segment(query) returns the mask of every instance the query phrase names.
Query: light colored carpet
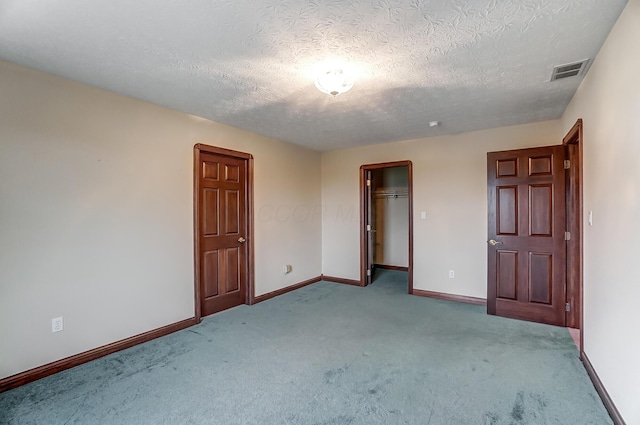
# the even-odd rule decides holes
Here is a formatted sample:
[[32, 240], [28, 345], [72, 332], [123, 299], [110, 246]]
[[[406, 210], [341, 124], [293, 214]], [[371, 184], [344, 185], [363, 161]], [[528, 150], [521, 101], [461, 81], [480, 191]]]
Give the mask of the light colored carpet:
[[406, 273], [383, 270], [372, 286], [365, 288], [320, 282], [251, 307], [241, 306], [207, 318], [199, 325], [0, 394], [0, 424], [315, 424], [546, 425], [597, 425], [612, 424], [579, 359], [567, 329], [489, 316], [480, 307], [406, 295]]

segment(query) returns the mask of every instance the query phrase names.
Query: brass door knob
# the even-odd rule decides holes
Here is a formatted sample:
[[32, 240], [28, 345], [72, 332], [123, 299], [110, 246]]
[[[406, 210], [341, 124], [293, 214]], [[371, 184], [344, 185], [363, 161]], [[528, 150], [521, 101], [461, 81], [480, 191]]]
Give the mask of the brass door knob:
[[241, 238], [238, 238], [238, 242], [241, 243], [243, 243], [247, 240], [243, 237], [239, 237]]

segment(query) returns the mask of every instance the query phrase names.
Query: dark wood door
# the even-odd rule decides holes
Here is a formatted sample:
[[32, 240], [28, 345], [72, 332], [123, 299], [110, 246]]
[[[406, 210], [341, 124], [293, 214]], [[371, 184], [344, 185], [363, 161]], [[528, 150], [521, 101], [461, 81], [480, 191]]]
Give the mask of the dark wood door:
[[489, 314], [563, 326], [565, 325], [566, 275], [565, 216], [565, 189], [564, 146], [547, 147], [488, 153], [488, 292], [487, 305]]
[[367, 203], [366, 207], [367, 213], [366, 223], [367, 241], [367, 265], [366, 286], [372, 283], [375, 270], [375, 210], [373, 198], [374, 188], [374, 172], [371, 170], [366, 170], [366, 195]]
[[199, 152], [199, 181], [198, 206], [200, 283], [199, 285], [201, 316], [209, 315], [245, 303], [246, 297], [248, 271], [247, 240], [247, 167], [244, 159], [204, 152]]

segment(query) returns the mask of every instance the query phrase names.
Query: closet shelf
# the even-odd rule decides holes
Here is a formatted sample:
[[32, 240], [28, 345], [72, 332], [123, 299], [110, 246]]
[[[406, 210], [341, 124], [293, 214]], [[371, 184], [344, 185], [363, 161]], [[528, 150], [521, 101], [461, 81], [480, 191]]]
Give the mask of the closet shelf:
[[373, 194], [374, 198], [385, 198], [389, 199], [391, 198], [395, 199], [400, 198], [408, 198], [408, 189], [380, 189], [374, 191]]

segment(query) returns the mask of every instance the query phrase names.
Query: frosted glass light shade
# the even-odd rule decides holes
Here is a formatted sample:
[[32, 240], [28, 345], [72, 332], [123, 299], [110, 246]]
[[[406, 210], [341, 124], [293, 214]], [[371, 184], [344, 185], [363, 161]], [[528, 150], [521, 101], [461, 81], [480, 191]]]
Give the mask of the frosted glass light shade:
[[330, 70], [320, 75], [315, 81], [315, 85], [321, 92], [335, 96], [348, 91], [352, 88], [354, 84], [353, 80], [344, 74], [343, 71], [338, 69], [339, 70]]

